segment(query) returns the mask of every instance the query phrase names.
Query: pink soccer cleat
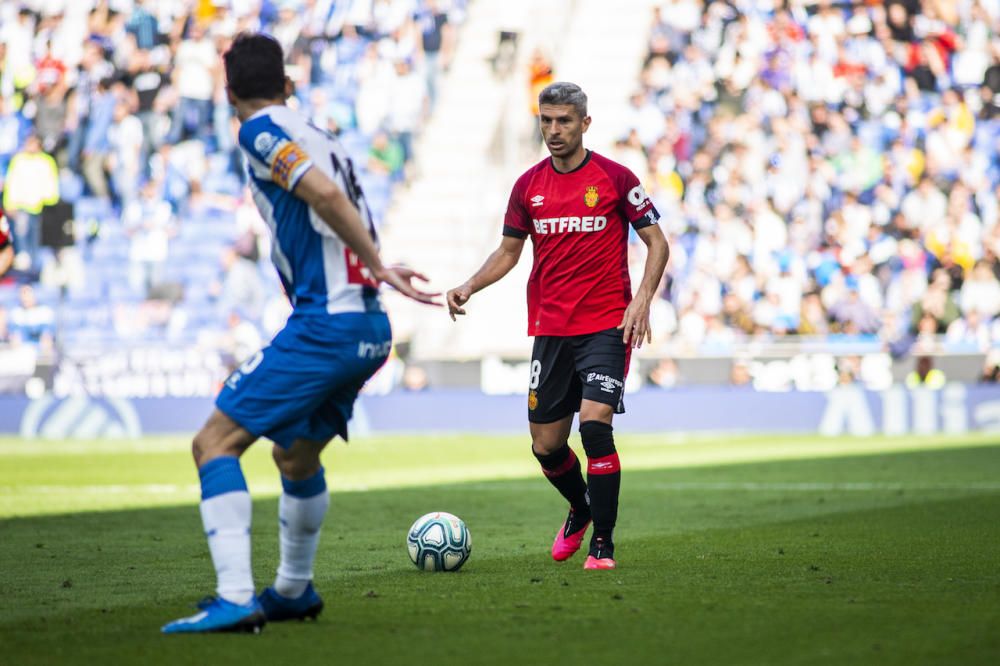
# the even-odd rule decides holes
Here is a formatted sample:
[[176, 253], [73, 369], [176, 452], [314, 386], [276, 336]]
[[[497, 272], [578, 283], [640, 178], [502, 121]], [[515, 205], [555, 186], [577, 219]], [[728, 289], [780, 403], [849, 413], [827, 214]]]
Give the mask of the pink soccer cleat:
[[612, 542], [602, 537], [597, 537], [592, 541], [589, 554], [584, 565], [584, 569], [590, 570], [616, 569], [616, 562], [613, 558], [614, 550], [614, 546]]
[[576, 517], [574, 510], [571, 508], [568, 516], [563, 526], [558, 532], [553, 543], [551, 553], [554, 560], [559, 561], [564, 561], [570, 558], [580, 549], [583, 539], [591, 521], [589, 517], [581, 523], [580, 519]]
[[615, 560], [609, 557], [607, 558], [599, 559], [591, 555], [588, 555], [583, 568], [587, 570], [593, 570], [614, 569], [616, 568], [616, 564]]

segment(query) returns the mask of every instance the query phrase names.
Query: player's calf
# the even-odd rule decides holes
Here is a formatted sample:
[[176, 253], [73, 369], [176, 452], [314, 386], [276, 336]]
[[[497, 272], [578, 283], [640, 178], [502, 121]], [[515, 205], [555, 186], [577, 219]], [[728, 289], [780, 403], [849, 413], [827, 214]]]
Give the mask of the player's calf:
[[588, 471], [587, 482], [594, 528], [591, 540], [591, 550], [589, 560], [610, 560], [611, 566], [587, 568], [613, 568], [613, 533], [617, 517], [621, 476], [619, 459], [614, 442], [612, 425], [603, 422], [590, 420], [580, 424], [581, 439], [588, 458]]

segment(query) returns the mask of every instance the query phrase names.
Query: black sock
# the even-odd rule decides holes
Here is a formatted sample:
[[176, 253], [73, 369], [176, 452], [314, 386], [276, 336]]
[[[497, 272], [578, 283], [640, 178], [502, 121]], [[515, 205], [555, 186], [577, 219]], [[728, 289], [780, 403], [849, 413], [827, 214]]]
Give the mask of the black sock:
[[549, 454], [539, 454], [532, 451], [539, 462], [546, 477], [570, 504], [574, 511], [583, 514], [589, 515], [589, 510], [587, 496], [587, 486], [582, 475], [580, 462], [566, 442], [562, 447]]
[[588, 460], [588, 471], [587, 482], [591, 503], [594, 530], [591, 541], [592, 547], [600, 540], [606, 546], [612, 543], [612, 536], [617, 517], [621, 475], [618, 455], [614, 443], [612, 425], [598, 421], [588, 421], [580, 424], [580, 432], [583, 444]]

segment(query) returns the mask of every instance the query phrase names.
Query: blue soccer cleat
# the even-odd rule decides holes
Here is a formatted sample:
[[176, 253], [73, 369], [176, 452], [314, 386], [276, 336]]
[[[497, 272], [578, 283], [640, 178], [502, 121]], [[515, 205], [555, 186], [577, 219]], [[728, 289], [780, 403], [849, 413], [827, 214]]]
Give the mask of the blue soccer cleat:
[[201, 612], [192, 616], [176, 620], [163, 626], [160, 631], [165, 634], [186, 633], [233, 632], [260, 633], [267, 620], [261, 605], [255, 598], [245, 605], [236, 604], [220, 598], [210, 597], [197, 604]]
[[303, 593], [299, 597], [292, 599], [282, 596], [272, 587], [266, 588], [257, 598], [267, 620], [276, 622], [280, 621], [295, 620], [316, 619], [323, 609], [324, 603], [310, 582]]

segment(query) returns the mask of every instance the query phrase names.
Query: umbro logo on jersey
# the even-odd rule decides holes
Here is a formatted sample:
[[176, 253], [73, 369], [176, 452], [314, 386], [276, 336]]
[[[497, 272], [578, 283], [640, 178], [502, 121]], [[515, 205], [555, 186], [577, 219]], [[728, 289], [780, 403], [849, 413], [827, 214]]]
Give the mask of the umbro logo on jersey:
[[531, 198], [532, 204], [533, 207], [537, 207], [542, 205], [544, 200], [544, 195], [537, 195]]

